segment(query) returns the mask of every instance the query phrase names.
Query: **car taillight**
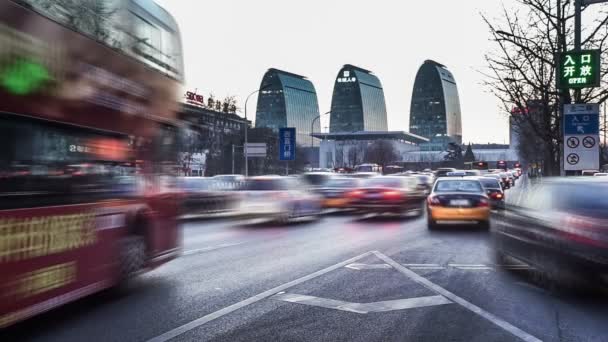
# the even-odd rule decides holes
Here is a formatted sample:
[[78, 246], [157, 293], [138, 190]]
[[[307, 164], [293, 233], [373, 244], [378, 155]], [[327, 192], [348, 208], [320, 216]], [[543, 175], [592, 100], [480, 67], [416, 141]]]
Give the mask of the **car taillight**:
[[348, 197], [353, 198], [360, 198], [364, 193], [363, 191], [359, 190], [354, 190], [356, 191], [351, 191], [348, 195]]
[[487, 199], [483, 198], [479, 200], [477, 204], [478, 207], [489, 207], [489, 201]]
[[436, 197], [430, 197], [429, 196], [428, 201], [429, 206], [439, 206], [441, 205], [441, 201]]
[[383, 191], [383, 197], [387, 199], [399, 199], [403, 196], [402, 195], [400, 191], [393, 190]]
[[490, 196], [492, 199], [501, 200], [505, 197], [504, 196], [502, 193], [496, 192], [492, 192], [490, 195]]

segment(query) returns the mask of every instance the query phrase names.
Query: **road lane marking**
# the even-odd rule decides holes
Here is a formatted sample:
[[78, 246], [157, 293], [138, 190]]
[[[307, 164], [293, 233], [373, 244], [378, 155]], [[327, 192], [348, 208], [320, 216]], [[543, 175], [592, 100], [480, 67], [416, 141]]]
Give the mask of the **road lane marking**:
[[494, 268], [487, 266], [457, 266], [459, 267], [454, 267], [460, 270], [494, 270]]
[[410, 266], [409, 269], [414, 270], [443, 270], [446, 268], [442, 266]]
[[487, 267], [487, 265], [481, 264], [455, 264], [449, 263], [448, 266], [457, 268], [462, 267]]
[[222, 317], [244, 307], [262, 300], [294, 286], [333, 271], [355, 262], [363, 258], [372, 254], [372, 252], [365, 253], [350, 259], [333, 265], [326, 268], [268, 290], [244, 300], [199, 318], [162, 334], [147, 341], [148, 342], [165, 342], [203, 325], [209, 322]]
[[443, 296], [439, 295], [422, 297], [383, 301], [368, 303], [361, 303], [349, 302], [312, 296], [295, 294], [284, 293], [273, 295], [270, 299], [278, 300], [293, 303], [319, 307], [362, 314], [393, 311], [440, 305], [451, 304], [452, 302]]
[[541, 342], [543, 341], [505, 321], [491, 313], [486, 311], [458, 296], [439, 286], [398, 263], [394, 260], [378, 251], [374, 251], [373, 254], [409, 278], [435, 292], [458, 304], [484, 318], [526, 342]]
[[403, 264], [403, 266], [408, 267], [442, 267], [438, 264]]
[[220, 249], [239, 245], [244, 244], [242, 243], [231, 243], [229, 244], [222, 244], [214, 246], [211, 246], [203, 248], [191, 250], [184, 251], [182, 255], [185, 256], [193, 255], [216, 250]]
[[389, 269], [393, 268], [390, 265], [386, 264], [368, 264], [355, 263], [347, 265], [344, 267], [349, 268], [355, 270], [364, 270], [383, 269]]

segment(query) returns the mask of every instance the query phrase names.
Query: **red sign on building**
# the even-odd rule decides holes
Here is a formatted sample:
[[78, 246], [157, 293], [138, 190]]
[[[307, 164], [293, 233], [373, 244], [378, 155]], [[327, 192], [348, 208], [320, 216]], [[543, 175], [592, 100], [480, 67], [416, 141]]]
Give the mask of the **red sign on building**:
[[192, 92], [188, 91], [187, 93], [186, 91], [186, 102], [190, 104], [198, 106], [203, 107], [205, 106], [204, 99], [203, 95], [199, 95], [194, 92]]

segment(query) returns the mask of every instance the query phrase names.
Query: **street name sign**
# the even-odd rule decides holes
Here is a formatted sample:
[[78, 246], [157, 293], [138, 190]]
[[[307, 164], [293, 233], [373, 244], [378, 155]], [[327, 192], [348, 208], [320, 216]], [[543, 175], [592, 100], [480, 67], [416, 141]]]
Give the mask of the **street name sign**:
[[599, 170], [599, 111], [600, 109], [598, 104], [574, 104], [574, 105], [564, 105], [564, 120], [563, 124], [564, 130], [564, 170], [568, 171]]
[[247, 143], [246, 146], [247, 152], [247, 156], [250, 157], [266, 157], [267, 155], [267, 144], [265, 143]]
[[566, 89], [571, 88], [581, 89], [582, 88], [599, 87], [601, 78], [600, 74], [601, 70], [600, 65], [600, 50], [583, 50], [581, 51], [570, 51], [559, 54], [558, 60], [559, 64], [557, 78], [558, 88]]
[[296, 128], [279, 128], [279, 159], [282, 161], [291, 161], [295, 160], [296, 156]]

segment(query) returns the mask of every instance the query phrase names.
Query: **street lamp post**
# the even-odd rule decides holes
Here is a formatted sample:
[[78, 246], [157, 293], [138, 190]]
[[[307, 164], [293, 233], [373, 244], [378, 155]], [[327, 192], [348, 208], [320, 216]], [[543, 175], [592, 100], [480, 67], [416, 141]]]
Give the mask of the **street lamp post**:
[[312, 166], [313, 153], [314, 145], [314, 139], [313, 135], [314, 131], [314, 126], [315, 122], [321, 118], [322, 116], [327, 115], [331, 113], [331, 111], [328, 111], [328, 112], [321, 114], [315, 117], [312, 121], [311, 126], [311, 130], [310, 134], [311, 138], [311, 146], [310, 154], [311, 158], [310, 163], [311, 161], [311, 168]]
[[250, 98], [250, 97], [267, 88], [270, 87], [270, 84], [267, 84], [263, 86], [249, 94], [246, 99], [244, 107], [245, 124], [244, 143], [244, 150], [245, 172], [245, 177], [248, 177], [248, 152], [247, 148], [248, 140], [248, 134], [247, 113], [247, 105]]
[[331, 113], [331, 111], [328, 111], [328, 112], [321, 114], [317, 116], [312, 120], [311, 127], [311, 134], [310, 132], [311, 138], [311, 149], [314, 145], [314, 139], [313, 135], [314, 131], [314, 126], [315, 122], [321, 118], [322, 116], [327, 115]]
[[[575, 37], [574, 42], [574, 50], [579, 52], [582, 48], [582, 14], [583, 6], [588, 6], [594, 4], [604, 3], [608, 2], [608, 0], [574, 0], [575, 11], [574, 18], [575, 22], [574, 25], [574, 33]], [[581, 95], [582, 93], [580, 89], [575, 89], [575, 103], [581, 103]]]

